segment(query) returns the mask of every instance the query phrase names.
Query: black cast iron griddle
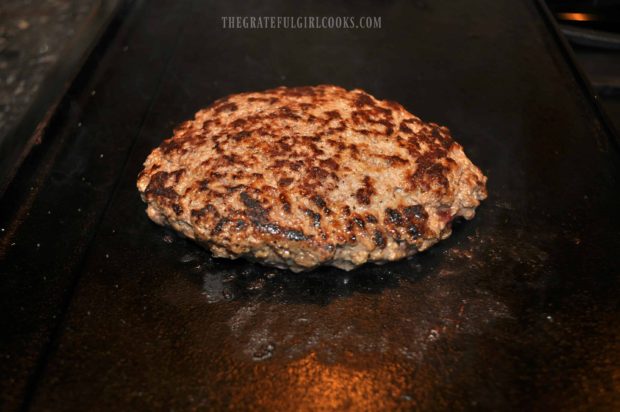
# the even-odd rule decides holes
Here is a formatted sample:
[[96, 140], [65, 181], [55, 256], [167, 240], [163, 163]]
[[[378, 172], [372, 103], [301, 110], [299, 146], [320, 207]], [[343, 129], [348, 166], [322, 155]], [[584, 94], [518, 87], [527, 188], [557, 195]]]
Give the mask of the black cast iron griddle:
[[[620, 340], [618, 271], [620, 190], [618, 145], [555, 34], [543, 9], [534, 1], [432, 1], [259, 3], [155, 0], [131, 5], [98, 48], [50, 124], [42, 144], [33, 151], [2, 200], [0, 214], [2, 232], [0, 293], [2, 410], [384, 410], [388, 409], [611, 410], [620, 408]], [[215, 260], [199, 247], [149, 222], [135, 187], [136, 176], [148, 152], [171, 134], [173, 127], [216, 99], [230, 93], [289, 85], [309, 85], [324, 83], [363, 88], [379, 98], [395, 100], [423, 119], [448, 125], [471, 159], [489, 176], [489, 196], [473, 221], [456, 225], [453, 237], [410, 260], [348, 272], [329, 269], [298, 275], [238, 261]], [[220, 16], [347, 15], [382, 16], [382, 30], [222, 30]]]

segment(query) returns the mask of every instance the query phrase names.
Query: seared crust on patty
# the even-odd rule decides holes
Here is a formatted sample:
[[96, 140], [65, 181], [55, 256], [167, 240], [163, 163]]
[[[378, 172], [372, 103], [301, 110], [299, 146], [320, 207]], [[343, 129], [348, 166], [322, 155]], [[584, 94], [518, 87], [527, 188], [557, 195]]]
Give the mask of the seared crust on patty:
[[242, 93], [223, 98], [197, 113], [194, 119], [183, 124], [147, 158], [137, 184], [150, 218], [158, 224], [169, 226], [210, 249], [215, 256], [230, 258], [244, 257], [275, 266], [299, 271], [325, 264], [349, 270], [368, 261], [379, 262], [397, 260], [423, 250], [451, 234], [451, 220], [458, 216], [471, 220], [480, 201], [486, 198], [486, 177], [465, 155], [461, 146], [453, 140], [447, 128], [422, 121], [395, 102], [378, 100], [360, 89], [349, 91], [331, 84], [312, 87], [278, 88], [256, 93]]

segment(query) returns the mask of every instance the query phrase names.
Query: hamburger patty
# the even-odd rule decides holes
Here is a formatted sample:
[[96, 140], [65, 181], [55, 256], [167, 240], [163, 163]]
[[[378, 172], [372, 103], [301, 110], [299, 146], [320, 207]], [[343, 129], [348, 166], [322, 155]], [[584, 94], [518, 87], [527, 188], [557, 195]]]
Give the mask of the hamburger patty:
[[461, 146], [453, 140], [447, 128], [422, 121], [395, 102], [378, 100], [360, 89], [349, 91], [331, 84], [312, 87], [278, 88], [261, 92], [236, 94], [218, 100], [176, 129], [172, 138], [166, 140], [147, 157], [137, 183], [149, 217], [158, 224], [171, 227], [208, 248], [217, 257], [233, 258], [244, 257], [270, 265], [295, 271], [307, 270], [323, 264], [348, 270], [369, 261], [380, 262], [397, 260], [424, 250], [451, 234], [451, 222], [456, 217], [473, 218], [475, 209], [486, 196], [486, 177], [465, 155]]

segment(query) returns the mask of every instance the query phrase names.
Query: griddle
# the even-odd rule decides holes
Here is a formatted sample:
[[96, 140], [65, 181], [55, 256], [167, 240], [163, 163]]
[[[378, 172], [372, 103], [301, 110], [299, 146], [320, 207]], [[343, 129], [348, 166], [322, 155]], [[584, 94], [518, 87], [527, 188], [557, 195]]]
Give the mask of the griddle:
[[[47, 125], [42, 139], [21, 167], [0, 202], [0, 356], [0, 409], [5, 410], [410, 410], [618, 410], [620, 406], [619, 236], [620, 162], [618, 142], [542, 4], [527, 0], [335, 2], [150, 1], [123, 7]], [[214, 259], [207, 251], [148, 220], [134, 184], [143, 160], [178, 124], [219, 97], [240, 91], [324, 83], [363, 88], [378, 97], [398, 101], [422, 119], [448, 125], [471, 159], [489, 176], [489, 195], [473, 221], [456, 223], [453, 236], [410, 260], [345, 272], [329, 268], [298, 275], [245, 262]], [[381, 30], [223, 30], [221, 16], [382, 16]]]

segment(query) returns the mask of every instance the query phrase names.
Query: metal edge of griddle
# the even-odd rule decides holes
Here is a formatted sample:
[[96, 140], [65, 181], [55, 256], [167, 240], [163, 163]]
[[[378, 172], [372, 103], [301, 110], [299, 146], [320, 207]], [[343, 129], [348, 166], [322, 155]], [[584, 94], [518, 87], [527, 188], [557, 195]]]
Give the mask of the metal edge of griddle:
[[576, 44], [588, 47], [594, 47], [609, 50], [620, 50], [620, 34], [599, 30], [587, 29], [579, 27], [575, 27], [571, 25], [558, 23], [558, 25], [562, 33], [572, 42]]
[[[72, 103], [72, 96], [77, 92], [83, 91], [85, 85], [107, 50], [125, 24], [128, 15], [142, 4], [142, 0], [111, 0], [105, 10], [94, 10], [86, 24], [93, 23], [96, 14], [98, 26], [84, 29], [89, 32], [88, 42], [83, 43], [88, 47], [75, 51], [70, 48], [76, 45], [72, 41], [64, 49], [69, 55], [61, 55], [59, 59], [70, 58], [73, 64], [59, 64], [62, 68], [56, 67], [52, 69], [56, 75], [62, 72], [68, 77], [63, 78], [64, 82], [56, 89], [59, 93], [55, 95], [48, 94], [45, 100], [35, 98], [35, 103], [39, 104], [39, 108], [30, 107], [28, 114], [36, 113], [38, 108], [45, 117], [39, 121], [36, 129], [32, 128], [30, 134], [21, 136], [31, 141], [21, 141], [24, 150], [18, 164], [14, 165], [10, 179], [3, 181], [4, 176], [0, 175], [0, 203], [4, 202], [10, 209], [23, 207], [19, 193], [24, 191], [25, 183], [38, 180], [48, 174], [50, 159], [42, 159], [48, 151], [56, 152], [65, 143], [54, 134], [65, 126], [68, 110]], [[42, 368], [42, 360], [47, 354], [52, 338], [53, 331], [46, 344], [38, 355], [31, 373], [26, 382], [23, 392], [17, 396], [18, 400], [14, 410], [28, 410], [28, 400]], [[51, 73], [44, 80], [44, 86], [48, 81], [60, 79]], [[13, 410], [0, 402], [0, 410]], [[55, 162], [55, 156], [51, 156], [51, 163]], [[0, 161], [5, 159], [0, 153]], [[15, 203], [15, 193], [18, 199]], [[47, 107], [42, 104], [48, 102]], [[53, 329], [57, 328], [57, 322]], [[1, 164], [0, 169], [5, 167]]]
[[615, 127], [602, 106], [596, 93], [589, 81], [585, 72], [579, 65], [572, 49], [568, 41], [562, 33], [559, 25], [544, 0], [533, 0], [557, 44], [560, 51], [567, 62], [572, 72], [575, 79], [593, 105], [604, 128], [610, 136], [611, 143], [616, 151], [620, 152], [620, 133]]
[[44, 79], [35, 97], [17, 123], [0, 142], [0, 198], [4, 194], [8, 186], [34, 145], [41, 143], [46, 129], [84, 65], [108, 29], [113, 20], [132, 0], [100, 0], [72, 38], [62, 50], [57, 61]]
[[[95, 66], [101, 59], [97, 54], [105, 54], [108, 45], [113, 42], [119, 33], [127, 29], [134, 13], [145, 5], [145, 0], [120, 0], [121, 5], [111, 18], [108, 29], [103, 31], [98, 42], [94, 46], [91, 53], [87, 57], [71, 83], [67, 88], [67, 91], [56, 108], [55, 112], [49, 123], [55, 123], [55, 117], [62, 118], [63, 107], [68, 99], [71, 89], [83, 90], [84, 77], [88, 78]], [[30, 375], [18, 411], [31, 411], [32, 402], [37, 388], [43, 378], [48, 361], [62, 332], [61, 328], [75, 292], [79, 279], [75, 277], [61, 305], [60, 314], [53, 327], [47, 343], [37, 358], [33, 371]], [[81, 256], [77, 265], [72, 271], [79, 273], [84, 263], [84, 257], [88, 254], [88, 249], [92, 243], [102, 219], [105, 215], [106, 205], [103, 209], [103, 213], [98, 217], [95, 227], [86, 243], [87, 247], [85, 252]], [[110, 202], [118, 184], [118, 180], [111, 191], [106, 203]], [[20, 187], [19, 182], [10, 182], [9, 191]], [[33, 176], [41, 176], [40, 171], [34, 169]], [[30, 165], [24, 164], [21, 169], [30, 169]], [[59, 123], [63, 123], [64, 119], [60, 119]], [[26, 163], [31, 158], [26, 158]], [[49, 144], [54, 142], [43, 142]], [[20, 170], [17, 171], [19, 177]]]

